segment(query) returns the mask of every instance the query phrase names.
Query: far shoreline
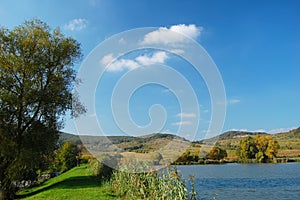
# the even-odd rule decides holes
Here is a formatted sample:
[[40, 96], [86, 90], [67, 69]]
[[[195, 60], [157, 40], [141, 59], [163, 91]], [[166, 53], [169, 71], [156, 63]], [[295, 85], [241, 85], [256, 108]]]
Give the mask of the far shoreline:
[[244, 161], [230, 160], [202, 160], [198, 162], [179, 162], [173, 163], [171, 164], [175, 166], [194, 165], [221, 165], [234, 163], [241, 164], [274, 164], [291, 163], [300, 162], [300, 157], [291, 157], [281, 158], [282, 157], [266, 162], [259, 162], [253, 159], [253, 160]]

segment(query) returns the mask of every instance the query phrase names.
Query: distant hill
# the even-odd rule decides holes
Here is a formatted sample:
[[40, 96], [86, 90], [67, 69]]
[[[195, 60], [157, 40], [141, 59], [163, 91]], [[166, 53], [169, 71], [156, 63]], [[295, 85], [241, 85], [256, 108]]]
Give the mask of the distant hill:
[[237, 138], [241, 138], [249, 136], [262, 135], [267, 135], [267, 133], [263, 132], [253, 132], [237, 131], [229, 131], [224, 133], [223, 133], [220, 135], [213, 138], [209, 138], [211, 139], [224, 140], [228, 140]]
[[278, 140], [283, 140], [292, 139], [296, 139], [294, 138], [300, 139], [300, 126], [299, 128], [291, 130], [287, 132], [282, 132], [274, 134], [273, 137]]
[[[78, 144], [84, 143], [87, 148], [92, 151], [111, 152], [125, 152], [146, 153], [150, 153], [156, 151], [165, 147], [173, 141], [176, 141], [178, 146], [190, 144], [192, 146], [190, 150], [193, 151], [209, 151], [212, 145], [216, 145], [226, 150], [230, 158], [236, 159], [236, 155], [235, 152], [239, 145], [240, 141], [247, 136], [264, 135], [269, 135], [279, 142], [280, 146], [279, 156], [288, 156], [286, 157], [300, 156], [300, 126], [299, 128], [285, 132], [270, 134], [263, 132], [261, 132], [228, 131], [216, 137], [200, 141], [195, 141], [191, 142], [181, 137], [172, 134], [158, 133], [149, 134], [141, 137], [125, 136], [81, 136], [65, 133], [61, 133], [58, 143], [61, 144], [64, 142], [69, 141]], [[171, 148], [168, 154], [171, 154]]]
[[58, 144], [61, 145], [65, 142], [70, 141], [68, 142], [72, 142], [76, 144], [80, 144], [81, 142], [80, 137], [77, 135], [72, 134], [63, 132], [60, 132], [60, 135], [58, 140]]
[[112, 145], [114, 145], [119, 148], [120, 148], [124, 151], [130, 151], [143, 153], [148, 152], [154, 151], [163, 147], [169, 143], [174, 140], [178, 140], [188, 142], [190, 142], [184, 138], [172, 134], [160, 133], [155, 133], [139, 137], [127, 136], [86, 136], [84, 135], [80, 136], [62, 132], [58, 141], [59, 146], [60, 145], [68, 141], [72, 142], [76, 144], [81, 144], [82, 142], [86, 145], [89, 145], [89, 148], [95, 148], [101, 146], [105, 152], [106, 151], [110, 150]]

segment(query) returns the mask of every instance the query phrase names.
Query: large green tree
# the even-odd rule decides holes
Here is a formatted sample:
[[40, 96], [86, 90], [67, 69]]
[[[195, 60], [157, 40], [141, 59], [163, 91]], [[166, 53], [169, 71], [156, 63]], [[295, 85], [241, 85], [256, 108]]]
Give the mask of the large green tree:
[[238, 155], [240, 159], [245, 161], [249, 159], [254, 159], [258, 151], [253, 138], [249, 136], [244, 139], [240, 141], [240, 145], [238, 149], [237, 150], [237, 155]]
[[3, 192], [3, 199], [13, 199], [16, 191], [16, 183], [22, 180], [31, 180], [35, 178], [36, 174], [36, 170], [40, 168], [46, 155], [54, 149], [58, 136], [58, 131], [63, 125], [62, 121], [63, 117], [69, 110], [74, 117], [86, 110], [84, 108], [76, 98], [72, 102], [73, 92], [73, 87], [76, 82], [76, 74], [72, 67], [81, 57], [80, 44], [72, 38], [64, 36], [59, 29], [51, 30], [47, 24], [37, 19], [34, 19], [14, 28], [11, 31], [4, 28], [0, 28], [0, 186]]

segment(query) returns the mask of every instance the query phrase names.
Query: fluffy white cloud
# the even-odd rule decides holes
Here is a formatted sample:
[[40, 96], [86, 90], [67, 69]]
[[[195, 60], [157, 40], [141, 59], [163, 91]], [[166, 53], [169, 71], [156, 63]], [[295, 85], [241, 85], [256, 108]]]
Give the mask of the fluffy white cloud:
[[194, 113], [179, 113], [175, 116], [185, 118], [195, 118], [196, 116], [196, 114]]
[[105, 55], [101, 60], [100, 63], [106, 66], [108, 65], [107, 71], [114, 72], [119, 72], [125, 70], [131, 70], [136, 68], [142, 65], [148, 65], [156, 63], [164, 63], [168, 57], [167, 53], [162, 51], [160, 51], [152, 54], [152, 56], [146, 55], [139, 56], [134, 59], [123, 59], [117, 60], [113, 62], [111, 62], [115, 59], [112, 54]]
[[201, 27], [197, 27], [197, 26], [193, 24], [188, 25], [182, 24], [178, 24], [180, 25], [174, 25], [169, 28], [163, 27], [161, 27], [157, 30], [149, 33], [145, 35], [143, 40], [140, 44], [178, 44], [187, 42], [186, 37], [182, 36], [183, 35], [184, 35], [193, 39], [196, 39], [199, 35], [200, 37], [201, 31], [204, 29]]
[[135, 59], [139, 64], [143, 65], [147, 65], [157, 63], [164, 63], [165, 61], [168, 57], [167, 53], [162, 51], [158, 51], [160, 52], [156, 52], [150, 57], [146, 55], [140, 56], [139, 56]]
[[80, 19], [75, 19], [71, 20], [68, 24], [64, 25], [64, 29], [72, 31], [79, 31], [85, 28], [86, 28], [88, 21], [86, 19], [78, 18]]
[[107, 71], [115, 72], [119, 72], [124, 70], [126, 69], [131, 70], [136, 68], [140, 65], [138, 63], [133, 60], [127, 59], [120, 59], [122, 60], [118, 60], [109, 65], [109, 68], [108, 66]]
[[177, 32], [192, 38], [195, 39], [200, 35], [200, 33], [203, 29], [203, 27], [197, 27], [193, 24], [188, 25], [182, 24], [178, 24], [180, 25], [175, 25], [170, 27], [170, 30], [173, 31]]
[[112, 61], [114, 60], [113, 54], [107, 54], [109, 55], [105, 55], [101, 60], [101, 63], [106, 66], [107, 65]]

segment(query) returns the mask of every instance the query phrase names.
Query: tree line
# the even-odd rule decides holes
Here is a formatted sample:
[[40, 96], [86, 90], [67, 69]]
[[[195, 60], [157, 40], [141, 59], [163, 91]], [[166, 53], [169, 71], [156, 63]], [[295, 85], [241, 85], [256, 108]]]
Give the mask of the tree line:
[[[253, 137], [249, 136], [241, 140], [236, 150], [236, 154], [240, 162], [270, 162], [274, 160], [277, 156], [278, 151], [280, 147], [277, 141], [273, 139], [270, 135], [257, 135]], [[193, 151], [189, 149], [184, 152], [173, 164], [192, 164], [213, 163], [217, 163], [208, 161], [219, 161], [225, 159], [228, 155], [226, 150], [220, 147], [217, 144], [211, 148], [209, 152], [204, 154], [200, 152], [200, 146], [197, 151]]]

